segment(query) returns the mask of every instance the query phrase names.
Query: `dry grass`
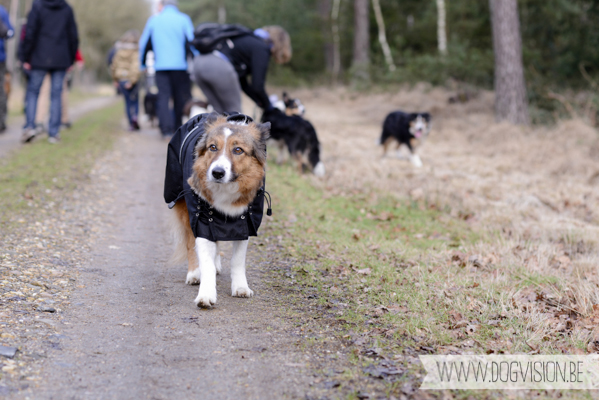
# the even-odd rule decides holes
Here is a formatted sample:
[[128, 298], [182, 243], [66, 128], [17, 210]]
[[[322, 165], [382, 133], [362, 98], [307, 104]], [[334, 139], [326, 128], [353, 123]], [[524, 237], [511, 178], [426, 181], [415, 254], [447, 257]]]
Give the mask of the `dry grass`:
[[[451, 217], [465, 219], [472, 229], [485, 235], [483, 241], [466, 245], [459, 254], [447, 247], [420, 255], [422, 262], [430, 265], [460, 262], [485, 291], [498, 289], [502, 294], [496, 301], [504, 304], [510, 318], [527, 327], [523, 332], [531, 349], [556, 352], [595, 351], [595, 318], [599, 302], [597, 266], [599, 261], [599, 136], [596, 130], [580, 120], [562, 121], [554, 127], [520, 127], [495, 122], [493, 114], [493, 93], [479, 92], [476, 98], [465, 104], [448, 104], [449, 92], [422, 84], [411, 89], [365, 95], [342, 89], [297, 90], [290, 94], [302, 100], [307, 109], [306, 117], [316, 126], [322, 145], [323, 160], [327, 168], [326, 179], [311, 181], [331, 195], [365, 193], [389, 193], [400, 198], [410, 197], [422, 206], [445, 210]], [[407, 161], [391, 157], [381, 158], [382, 148], [376, 144], [386, 113], [398, 109], [409, 111], [430, 111], [433, 116], [433, 129], [428, 141], [419, 151], [425, 167], [416, 169]], [[479, 265], [475, 268], [468, 259], [478, 255]], [[452, 286], [452, 277], [448, 276], [448, 286]]]

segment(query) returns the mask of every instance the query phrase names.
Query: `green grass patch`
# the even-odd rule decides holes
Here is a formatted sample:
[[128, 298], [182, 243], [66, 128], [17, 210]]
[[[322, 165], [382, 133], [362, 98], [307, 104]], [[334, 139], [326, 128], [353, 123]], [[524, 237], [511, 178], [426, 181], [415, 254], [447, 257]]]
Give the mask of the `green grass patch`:
[[62, 142], [55, 145], [49, 144], [45, 137], [37, 138], [33, 143], [25, 145], [5, 159], [0, 159], [0, 224], [5, 227], [22, 214], [37, 211], [50, 205], [65, 193], [70, 191], [85, 178], [96, 159], [107, 150], [112, 148], [114, 141], [122, 131], [119, 125], [122, 112], [120, 104], [91, 113], [73, 124], [71, 129], [61, 131]]

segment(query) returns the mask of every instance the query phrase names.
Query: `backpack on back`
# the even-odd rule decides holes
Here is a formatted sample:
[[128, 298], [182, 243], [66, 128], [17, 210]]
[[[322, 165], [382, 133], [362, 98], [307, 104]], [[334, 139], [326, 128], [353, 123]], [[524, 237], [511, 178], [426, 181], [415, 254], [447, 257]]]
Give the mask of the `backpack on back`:
[[192, 44], [199, 52], [205, 54], [221, 48], [224, 40], [240, 36], [253, 34], [253, 30], [238, 24], [222, 24], [207, 22], [198, 25], [194, 32], [194, 37]]

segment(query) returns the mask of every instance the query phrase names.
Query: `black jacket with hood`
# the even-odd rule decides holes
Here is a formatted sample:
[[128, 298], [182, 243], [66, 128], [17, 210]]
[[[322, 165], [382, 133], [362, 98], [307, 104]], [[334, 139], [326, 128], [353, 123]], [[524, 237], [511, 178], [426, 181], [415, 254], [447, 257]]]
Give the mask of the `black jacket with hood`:
[[[201, 114], [192, 118], [178, 129], [168, 145], [164, 192], [164, 198], [171, 208], [181, 198], [185, 199], [188, 211], [191, 228], [195, 238], [199, 237], [212, 241], [226, 241], [247, 240], [249, 236], [256, 236], [263, 216], [264, 198], [264, 185], [259, 191], [246, 212], [239, 216], [233, 217], [225, 215], [213, 208], [213, 206], [202, 199], [191, 189], [187, 179], [191, 176], [194, 160], [194, 150], [199, 139], [205, 134], [205, 123], [218, 117], [218, 113], [214, 112], [209, 114]], [[242, 119], [251, 120], [251, 118], [241, 114], [236, 114], [229, 117], [237, 120]]]
[[[260, 108], [265, 109], [270, 108], [270, 102], [267, 94], [265, 88], [266, 77], [271, 54], [270, 45], [262, 39], [254, 35], [242, 35], [225, 41], [218, 50], [225, 55], [233, 65], [239, 77], [240, 85], [245, 94], [253, 100]], [[251, 76], [251, 83], [248, 82], [248, 76]]]
[[74, 62], [79, 42], [77, 28], [72, 8], [63, 0], [35, 0], [27, 19], [25, 36], [23, 40], [21, 57], [21, 61], [31, 64], [32, 69], [61, 70], [68, 69]]

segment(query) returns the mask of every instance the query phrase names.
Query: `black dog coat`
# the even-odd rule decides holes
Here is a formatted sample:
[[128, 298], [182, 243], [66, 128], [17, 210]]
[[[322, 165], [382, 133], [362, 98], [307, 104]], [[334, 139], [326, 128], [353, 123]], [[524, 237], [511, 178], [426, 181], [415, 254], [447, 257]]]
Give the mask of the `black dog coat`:
[[[202, 238], [212, 241], [224, 241], [247, 240], [249, 236], [256, 236], [263, 216], [264, 194], [264, 186], [259, 189], [258, 193], [244, 214], [234, 217], [224, 215], [195, 193], [188, 183], [188, 179], [193, 173], [192, 169], [194, 161], [194, 149], [199, 139], [204, 135], [206, 123], [214, 120], [220, 115], [214, 112], [209, 114], [201, 114], [191, 119], [179, 128], [170, 141], [168, 147], [164, 194], [164, 198], [171, 209], [179, 198], [184, 197], [186, 202], [189, 215], [190, 225], [195, 238]], [[242, 114], [228, 116], [227, 120], [238, 121], [252, 121], [252, 119]]]

